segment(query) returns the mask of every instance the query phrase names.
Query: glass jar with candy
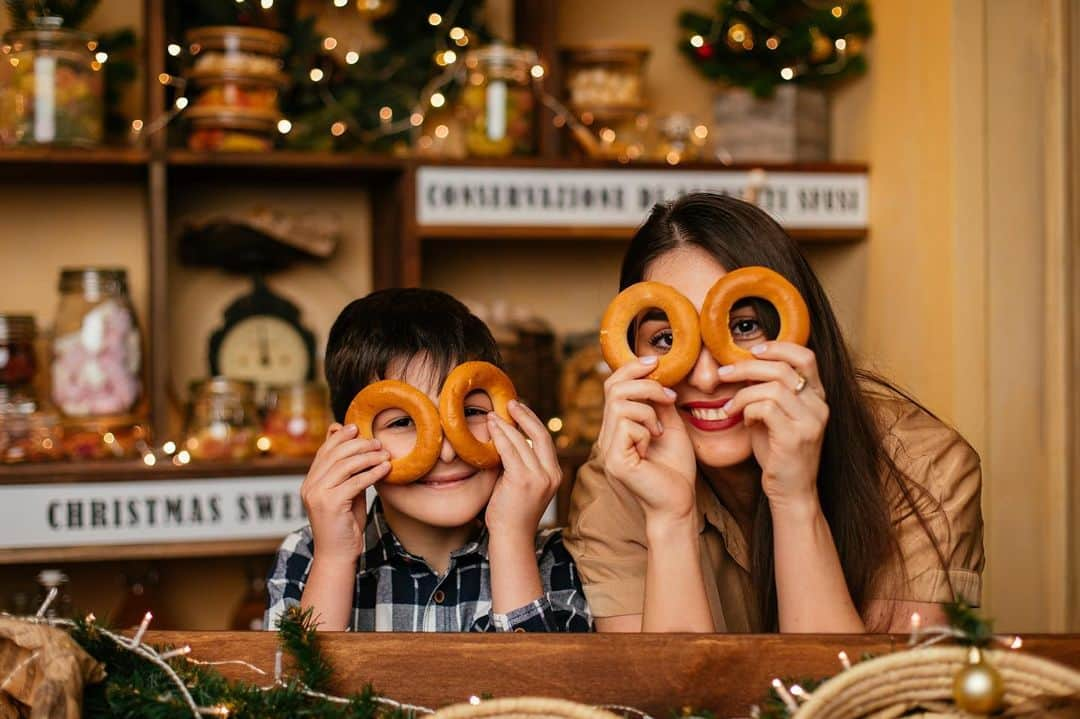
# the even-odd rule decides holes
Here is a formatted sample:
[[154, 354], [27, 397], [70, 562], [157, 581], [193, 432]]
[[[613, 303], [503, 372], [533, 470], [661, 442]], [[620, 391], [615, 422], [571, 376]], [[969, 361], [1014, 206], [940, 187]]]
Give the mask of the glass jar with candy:
[[482, 157], [500, 157], [514, 155], [530, 155], [534, 149], [534, 112], [535, 104], [530, 75], [533, 54], [527, 51], [495, 43], [489, 46], [469, 52], [464, 60], [467, 71], [466, 83], [461, 93], [460, 106], [465, 123], [465, 144], [470, 155]]
[[142, 395], [142, 360], [141, 337], [128, 291], [126, 270], [117, 268], [63, 268], [59, 282], [60, 297], [52, 345], [52, 400], [67, 418], [90, 418], [123, 415], [132, 411]]
[[215, 377], [192, 382], [190, 388], [191, 397], [186, 428], [185, 446], [193, 460], [246, 460], [255, 454], [259, 426], [254, 398], [255, 390], [254, 383], [222, 377]]
[[263, 426], [263, 438], [260, 443], [265, 444], [265, 450], [274, 455], [298, 458], [313, 456], [325, 439], [330, 420], [328, 391], [325, 385], [318, 383], [301, 383], [289, 385], [271, 387], [268, 392], [266, 417]]

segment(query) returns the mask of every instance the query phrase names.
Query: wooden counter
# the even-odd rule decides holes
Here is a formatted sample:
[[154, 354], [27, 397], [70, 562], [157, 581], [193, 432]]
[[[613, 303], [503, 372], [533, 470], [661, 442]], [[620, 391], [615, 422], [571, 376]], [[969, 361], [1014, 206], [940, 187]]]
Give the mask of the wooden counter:
[[[587, 703], [630, 705], [661, 719], [669, 719], [671, 710], [686, 706], [713, 709], [720, 718], [749, 716], [749, 706], [764, 699], [772, 678], [823, 678], [840, 672], [838, 652], [844, 649], [854, 662], [865, 653], [881, 654], [906, 645], [906, 636], [872, 635], [844, 636], [792, 635], [579, 635], [359, 634], [329, 633], [321, 636], [323, 650], [335, 669], [333, 689], [338, 695], [360, 690], [370, 682], [381, 695], [433, 708], [485, 694], [501, 697], [525, 695], [557, 696]], [[148, 632], [147, 642], [192, 646], [191, 657], [205, 661], [243, 659], [272, 674], [278, 642], [275, 634], [267, 632], [160, 632]], [[1024, 650], [1080, 669], [1080, 635], [1024, 635]], [[227, 677], [265, 683], [266, 679], [239, 665], [218, 667]]]

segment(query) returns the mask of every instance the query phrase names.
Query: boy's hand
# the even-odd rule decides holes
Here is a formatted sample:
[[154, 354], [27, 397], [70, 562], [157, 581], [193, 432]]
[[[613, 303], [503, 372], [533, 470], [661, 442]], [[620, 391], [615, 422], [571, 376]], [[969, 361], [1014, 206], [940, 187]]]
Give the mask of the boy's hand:
[[311, 524], [317, 556], [321, 563], [354, 564], [364, 549], [363, 541], [365, 516], [362, 505], [360, 512], [354, 511], [354, 504], [367, 488], [386, 476], [390, 470], [389, 454], [382, 449], [378, 440], [358, 439], [356, 425], [343, 426], [334, 422], [329, 428], [327, 438], [318, 451], [302, 484], [300, 494]]
[[521, 432], [491, 411], [487, 414], [488, 427], [503, 464], [503, 472], [496, 484], [485, 514], [485, 521], [492, 536], [511, 536], [522, 539], [527, 537], [531, 548], [539, 521], [561, 482], [562, 474], [556, 451], [550, 435], [540, 419], [530, 410], [518, 401], [511, 401], [507, 407]]

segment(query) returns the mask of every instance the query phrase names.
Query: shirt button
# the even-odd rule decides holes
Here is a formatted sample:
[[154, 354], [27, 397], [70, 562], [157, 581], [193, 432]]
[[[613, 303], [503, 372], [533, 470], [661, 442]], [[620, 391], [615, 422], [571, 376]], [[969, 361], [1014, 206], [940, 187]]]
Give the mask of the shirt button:
[[438, 590], [434, 593], [433, 598], [434, 602], [438, 604], [442, 604], [445, 599], [445, 595], [442, 590]]

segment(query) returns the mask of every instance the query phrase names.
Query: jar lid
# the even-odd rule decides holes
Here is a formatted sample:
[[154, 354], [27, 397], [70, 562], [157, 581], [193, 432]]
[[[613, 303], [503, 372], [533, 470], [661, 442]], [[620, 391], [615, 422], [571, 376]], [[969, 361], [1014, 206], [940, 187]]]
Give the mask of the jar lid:
[[121, 291], [126, 291], [126, 269], [115, 267], [65, 267], [61, 269], [59, 288], [60, 292], [70, 292], [78, 290], [96, 288], [100, 289], [104, 285], [114, 284]]
[[232, 52], [249, 52], [268, 55], [281, 56], [288, 45], [287, 35], [269, 29], [241, 26], [207, 26], [193, 29], [186, 32], [185, 37], [192, 55], [196, 55], [204, 49], [221, 50]]
[[585, 63], [604, 62], [638, 64], [642, 63], [650, 56], [651, 49], [648, 45], [621, 43], [615, 43], [597, 42], [588, 44], [564, 46], [560, 48], [561, 53], [567, 58], [568, 63]]
[[189, 390], [192, 398], [211, 395], [223, 395], [232, 394], [244, 397], [253, 396], [255, 387], [251, 381], [229, 378], [222, 375], [203, 379], [193, 380], [189, 383]]
[[36, 335], [36, 325], [33, 315], [20, 315], [0, 313], [0, 342], [25, 341], [32, 341]]
[[525, 67], [536, 60], [535, 53], [527, 49], [508, 46], [498, 42], [468, 52], [465, 57], [466, 66], [472, 68], [481, 62], [496, 66], [516, 66]]
[[[52, 23], [44, 23], [32, 28], [23, 28], [10, 30], [3, 34], [3, 42], [12, 46], [15, 51], [20, 51], [24, 49], [19, 45], [26, 44], [35, 49], [41, 49], [80, 46], [84, 46], [95, 39], [95, 35], [77, 30], [56, 26]], [[37, 20], [51, 20], [54, 18], [40, 18]]]
[[201, 128], [216, 128], [250, 130], [261, 132], [272, 132], [276, 126], [281, 117], [279, 113], [273, 110], [261, 110], [250, 108], [243, 108], [201, 107], [197, 105], [186, 110], [185, 116], [194, 127]]
[[282, 89], [289, 85], [290, 80], [289, 76], [281, 72], [270, 74], [247, 74], [240, 72], [205, 71], [201, 72], [194, 70], [185, 77], [200, 88], [205, 88], [223, 84], [254, 85]]

